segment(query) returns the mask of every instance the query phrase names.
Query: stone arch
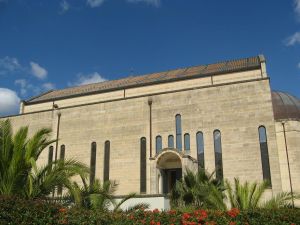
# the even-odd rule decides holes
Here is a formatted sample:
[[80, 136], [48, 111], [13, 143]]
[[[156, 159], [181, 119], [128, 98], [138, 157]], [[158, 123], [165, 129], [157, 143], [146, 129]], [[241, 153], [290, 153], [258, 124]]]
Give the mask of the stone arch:
[[175, 149], [171, 149], [167, 148], [168, 149], [163, 149], [161, 153], [156, 156], [157, 179], [158, 189], [158, 193], [162, 193], [165, 194], [169, 193], [176, 183], [177, 180], [181, 179], [182, 175], [183, 163], [183, 154], [179, 151]]

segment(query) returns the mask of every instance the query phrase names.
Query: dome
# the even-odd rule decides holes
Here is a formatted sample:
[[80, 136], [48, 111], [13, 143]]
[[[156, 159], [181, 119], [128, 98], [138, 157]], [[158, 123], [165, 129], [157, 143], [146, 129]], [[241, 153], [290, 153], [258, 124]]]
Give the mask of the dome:
[[285, 92], [273, 91], [272, 94], [272, 99], [274, 115], [275, 120], [291, 119], [292, 120], [300, 120], [300, 99], [289, 94]]

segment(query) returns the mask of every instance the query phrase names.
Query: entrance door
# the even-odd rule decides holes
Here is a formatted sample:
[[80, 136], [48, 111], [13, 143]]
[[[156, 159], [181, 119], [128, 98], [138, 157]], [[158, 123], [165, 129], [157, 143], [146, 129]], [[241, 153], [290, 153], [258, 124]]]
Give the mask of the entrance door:
[[177, 180], [180, 180], [182, 176], [182, 169], [180, 168], [176, 168], [172, 169], [165, 169], [162, 171], [163, 185], [163, 193], [165, 194], [170, 193], [172, 189], [175, 185]]

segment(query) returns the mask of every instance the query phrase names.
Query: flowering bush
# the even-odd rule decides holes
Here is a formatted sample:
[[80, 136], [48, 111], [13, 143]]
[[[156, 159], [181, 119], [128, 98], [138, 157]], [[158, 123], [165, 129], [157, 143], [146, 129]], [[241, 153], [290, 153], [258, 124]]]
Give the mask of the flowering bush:
[[283, 209], [271, 210], [261, 209], [249, 211], [241, 211], [235, 208], [228, 211], [208, 210], [201, 209], [193, 210], [187, 210], [183, 211], [179, 210], [161, 211], [157, 209], [152, 211], [143, 209], [132, 212], [101, 212], [85, 209], [71, 208], [67, 208], [57, 204], [54, 204], [39, 200], [27, 200], [11, 197], [0, 196], [0, 224], [17, 225], [42, 225], [40, 224], [54, 225], [60, 224], [75, 225], [144, 225], [222, 225], [300, 225], [300, 209]]

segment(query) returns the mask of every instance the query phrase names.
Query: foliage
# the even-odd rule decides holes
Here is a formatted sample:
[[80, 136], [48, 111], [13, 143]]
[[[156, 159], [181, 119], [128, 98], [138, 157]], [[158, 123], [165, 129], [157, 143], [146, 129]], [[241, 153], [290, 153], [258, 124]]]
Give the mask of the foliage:
[[171, 204], [173, 208], [190, 206], [197, 207], [215, 209], [226, 209], [226, 206], [223, 200], [226, 196], [223, 194], [224, 188], [222, 182], [216, 179], [214, 179], [213, 174], [209, 174], [203, 169], [199, 169], [197, 173], [195, 173], [188, 169], [186, 169], [186, 172], [182, 180], [176, 182], [175, 186], [171, 192]]
[[74, 160], [68, 160], [64, 161], [60, 160], [54, 161], [40, 168], [37, 167], [37, 161], [40, 155], [46, 147], [55, 141], [50, 139], [51, 129], [40, 129], [30, 138], [28, 138], [28, 127], [22, 127], [13, 135], [11, 123], [8, 119], [4, 121], [0, 121], [0, 194], [11, 195], [17, 195], [29, 198], [40, 198], [48, 195], [55, 190], [55, 187], [63, 185], [67, 188], [71, 188], [70, 178], [76, 175], [79, 175], [85, 177], [89, 171], [88, 168], [81, 163]]
[[267, 225], [293, 225], [300, 224], [300, 209], [259, 209], [244, 211], [234, 208], [228, 211], [196, 209], [189, 211], [176, 210], [164, 211], [160, 211], [156, 209], [152, 211], [148, 211], [140, 209], [132, 212], [104, 212], [74, 207], [70, 208], [66, 208], [56, 204], [51, 204], [41, 200], [26, 200], [10, 196], [0, 196], [0, 224], [17, 225], [39, 225], [43, 224], [52, 225], [57, 224], [80, 225], [137, 225], [141, 224], [154, 225], [190, 225], [194, 224], [217, 225]]
[[[136, 195], [135, 193], [131, 193], [126, 196], [119, 202], [115, 201], [114, 194], [118, 186], [118, 184], [114, 181], [105, 181], [102, 183], [97, 178], [92, 184], [88, 185], [85, 180], [86, 179], [82, 179], [83, 185], [81, 188], [76, 182], [73, 183], [73, 187], [69, 192], [66, 198], [71, 198], [77, 207], [91, 209], [103, 212], [103, 211], [107, 211], [112, 208], [114, 212], [115, 211], [119, 211], [122, 204], [128, 200], [135, 197]], [[132, 206], [132, 211], [142, 207], [144, 208], [148, 208], [148, 204], [140, 204]]]
[[[258, 208], [274, 209], [283, 208], [292, 208], [292, 197], [291, 193], [285, 192], [281, 192], [264, 201], [264, 195], [269, 186], [269, 184], [265, 181], [260, 183], [256, 182], [249, 183], [249, 182], [240, 183], [239, 179], [235, 178], [232, 185], [227, 179], [225, 182], [225, 188], [220, 181], [213, 178], [213, 174], [208, 174], [204, 169], [200, 169], [197, 173], [187, 170], [182, 180], [178, 181], [177, 182], [170, 195], [172, 208], [176, 209], [177, 208], [198, 208], [213, 209], [226, 210], [227, 208], [226, 202], [229, 202], [229, 208], [237, 208], [241, 210], [250, 210]], [[300, 199], [300, 195], [294, 195], [294, 199]]]
[[[242, 210], [246, 210], [260, 208], [274, 209], [281, 208], [291, 208], [291, 203], [292, 197], [290, 193], [284, 192], [279, 193], [267, 200], [263, 202], [263, 195], [266, 191], [269, 186], [267, 182], [265, 181], [261, 183], [254, 182], [252, 183], [246, 182], [242, 184], [240, 183], [239, 179], [235, 178], [233, 187], [227, 180], [226, 183], [226, 190], [230, 204], [231, 208], [238, 208]], [[299, 199], [299, 195], [295, 195], [295, 199]]]

